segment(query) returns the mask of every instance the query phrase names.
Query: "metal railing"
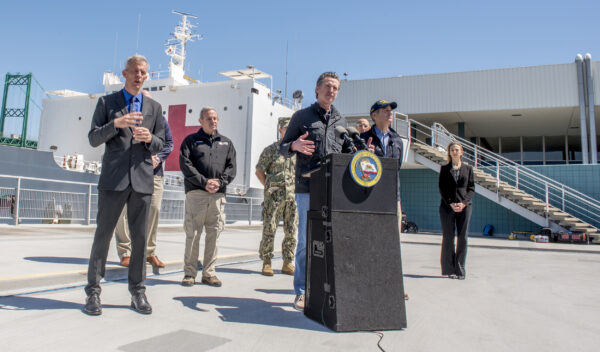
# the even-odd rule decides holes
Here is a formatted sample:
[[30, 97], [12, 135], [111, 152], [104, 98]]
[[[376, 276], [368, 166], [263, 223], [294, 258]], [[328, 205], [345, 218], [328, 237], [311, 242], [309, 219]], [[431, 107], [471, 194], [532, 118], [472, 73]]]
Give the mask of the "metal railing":
[[418, 143], [431, 146], [445, 152], [448, 145], [451, 141], [458, 141], [464, 148], [463, 160], [475, 168], [485, 172], [493, 177], [496, 182], [496, 193], [500, 192], [500, 186], [506, 184], [510, 185], [539, 199], [545, 204], [545, 216], [548, 220], [550, 206], [555, 207], [580, 219], [598, 228], [600, 227], [600, 201], [531, 169], [499, 155], [449, 132], [440, 123], [435, 123], [430, 127], [411, 119], [405, 119], [409, 125], [407, 130], [411, 143]]
[[[89, 183], [7, 175], [0, 175], [0, 222], [17, 225], [23, 223], [69, 224], [73, 223], [84, 224], [94, 224], [97, 212], [98, 196], [96, 184]], [[246, 189], [239, 185], [231, 185], [231, 190], [237, 194], [226, 194], [227, 200], [225, 208], [227, 222], [240, 221], [248, 221], [249, 226], [254, 222], [260, 222], [262, 213], [262, 198], [244, 196]], [[165, 187], [161, 206], [160, 223], [183, 224], [185, 212], [185, 196], [182, 179], [175, 176], [164, 177]]]

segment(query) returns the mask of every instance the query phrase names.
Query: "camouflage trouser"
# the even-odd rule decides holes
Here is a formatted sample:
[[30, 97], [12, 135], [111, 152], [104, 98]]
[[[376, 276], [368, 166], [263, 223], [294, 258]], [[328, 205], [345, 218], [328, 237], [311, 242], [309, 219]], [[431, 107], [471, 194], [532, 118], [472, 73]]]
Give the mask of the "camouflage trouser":
[[284, 238], [282, 244], [282, 255], [283, 259], [293, 262], [296, 244], [296, 238], [298, 218], [294, 194], [287, 194], [282, 190], [278, 190], [274, 192], [265, 192], [262, 215], [263, 219], [263, 229], [262, 238], [259, 249], [259, 255], [262, 260], [273, 258], [274, 242], [274, 238], [278, 223], [283, 215], [283, 220]]

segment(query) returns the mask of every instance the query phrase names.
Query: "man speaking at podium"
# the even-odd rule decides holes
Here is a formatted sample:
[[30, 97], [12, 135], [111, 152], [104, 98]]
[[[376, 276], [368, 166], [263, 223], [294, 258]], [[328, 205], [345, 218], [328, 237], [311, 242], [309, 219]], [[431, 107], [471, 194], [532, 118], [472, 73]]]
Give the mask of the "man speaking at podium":
[[340, 85], [339, 76], [333, 72], [325, 72], [318, 77], [315, 90], [317, 102], [308, 107], [298, 111], [292, 116], [287, 130], [280, 146], [280, 151], [286, 158], [296, 154], [295, 193], [299, 221], [298, 226], [298, 237], [295, 262], [294, 283], [295, 298], [294, 305], [297, 310], [303, 311], [305, 305], [307, 214], [309, 209], [310, 179], [307, 173], [318, 168], [321, 158], [331, 153], [339, 153], [349, 151], [349, 146], [345, 146], [342, 137], [336, 137], [335, 130], [337, 126], [347, 127], [347, 121], [332, 104], [337, 97]]

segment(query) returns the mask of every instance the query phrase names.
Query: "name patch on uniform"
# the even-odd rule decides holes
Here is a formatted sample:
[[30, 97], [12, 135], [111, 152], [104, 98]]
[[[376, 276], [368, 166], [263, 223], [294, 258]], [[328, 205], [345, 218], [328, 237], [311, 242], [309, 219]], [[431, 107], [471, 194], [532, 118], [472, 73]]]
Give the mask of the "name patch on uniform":
[[228, 145], [229, 143], [225, 141], [226, 142], [218, 142], [218, 145]]
[[363, 150], [354, 154], [349, 166], [351, 177], [358, 185], [365, 187], [372, 187], [378, 183], [381, 177], [382, 171], [382, 167], [381, 162], [377, 156], [368, 150]]

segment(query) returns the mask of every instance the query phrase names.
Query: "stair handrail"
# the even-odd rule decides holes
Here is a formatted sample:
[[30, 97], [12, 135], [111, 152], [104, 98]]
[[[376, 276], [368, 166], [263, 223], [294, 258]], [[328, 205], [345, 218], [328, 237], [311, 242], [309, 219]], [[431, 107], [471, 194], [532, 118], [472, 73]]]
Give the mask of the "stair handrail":
[[[461, 142], [465, 151], [472, 151], [473, 158], [467, 155], [463, 155], [476, 169], [480, 165], [484, 168], [496, 167], [495, 174], [498, 193], [501, 178], [515, 183], [514, 187], [533, 195], [539, 193], [542, 197], [538, 197], [546, 203], [545, 214], [547, 219], [551, 200], [553, 201], [560, 195], [558, 200], [562, 203], [561, 209], [566, 212], [567, 203], [573, 214], [581, 218], [580, 213], [586, 217], [594, 220], [596, 224], [600, 222], [600, 201], [531, 169], [526, 167], [498, 154], [489, 151], [465, 139], [451, 133], [442, 125], [436, 122], [430, 127], [412, 119], [409, 119], [411, 126], [409, 130], [415, 130], [427, 136], [428, 132], [413, 128], [414, 124], [428, 131], [431, 139], [431, 146], [446, 149], [448, 145], [441, 140]], [[409, 139], [413, 142], [426, 144], [415, 136], [409, 135]], [[515, 175], [506, 175], [507, 169], [515, 171]], [[576, 202], [566, 200], [572, 197]], [[490, 171], [486, 173], [494, 175]]]
[[[519, 172], [536, 179], [542, 179], [540, 180], [556, 187], [563, 187], [571, 193], [574, 193], [581, 197], [584, 201], [588, 201], [593, 205], [598, 205], [600, 208], [600, 201], [597, 200], [581, 192], [533, 170], [526, 167], [498, 154], [491, 152], [486, 149], [479, 146], [458, 136], [457, 136], [446, 130], [444, 126], [436, 122], [434, 125], [442, 130], [449, 137], [458, 141], [469, 149], [477, 150], [478, 154], [482, 154], [489, 157], [492, 161], [496, 160], [501, 161], [509, 166], [511, 166], [519, 169]], [[446, 147], [439, 145], [441, 147], [445, 149]]]

